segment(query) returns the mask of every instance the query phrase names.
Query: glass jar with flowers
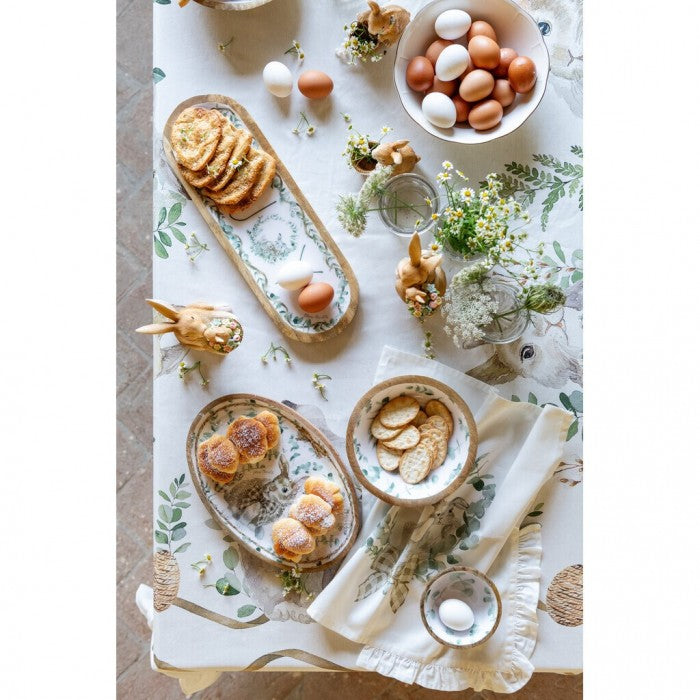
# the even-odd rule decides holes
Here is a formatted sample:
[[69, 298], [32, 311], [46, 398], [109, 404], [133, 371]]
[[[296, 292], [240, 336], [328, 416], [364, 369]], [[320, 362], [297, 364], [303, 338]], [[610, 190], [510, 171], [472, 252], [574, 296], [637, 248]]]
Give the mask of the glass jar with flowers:
[[478, 191], [469, 186], [469, 180], [461, 170], [455, 170], [451, 162], [445, 160], [436, 179], [444, 191], [445, 206], [437, 219], [435, 237], [447, 257], [456, 262], [466, 262], [480, 264], [487, 270], [500, 263], [506, 266], [516, 253], [526, 252], [528, 257], [533, 253], [523, 245], [528, 233], [523, 229], [530, 220], [529, 215], [513, 197], [506, 197], [502, 195], [503, 186], [496, 174], [488, 174], [482, 187]]
[[477, 264], [463, 269], [455, 275], [448, 287], [442, 307], [445, 329], [457, 347], [471, 347], [481, 342], [504, 344], [514, 341], [524, 333], [533, 313], [546, 314], [552, 313], [562, 307], [566, 300], [566, 295], [560, 288], [552, 284], [530, 284], [521, 287], [490, 275], [482, 265]]

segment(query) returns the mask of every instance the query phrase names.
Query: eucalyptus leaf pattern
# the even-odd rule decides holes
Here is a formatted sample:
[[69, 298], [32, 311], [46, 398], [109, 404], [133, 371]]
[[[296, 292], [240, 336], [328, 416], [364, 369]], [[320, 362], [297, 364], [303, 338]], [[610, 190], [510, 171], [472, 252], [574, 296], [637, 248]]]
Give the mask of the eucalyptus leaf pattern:
[[[358, 586], [355, 602], [380, 592], [388, 596], [391, 610], [395, 614], [404, 603], [413, 577], [426, 582], [429, 578], [449, 565], [461, 563], [460, 553], [478, 546], [480, 524], [496, 495], [496, 487], [493, 476], [485, 471], [488, 458], [488, 453], [478, 457], [467, 481], [473, 489], [475, 496], [470, 502], [459, 496], [437, 504], [427, 522], [417, 525], [414, 521], [415, 515], [408, 509], [392, 508], [379, 523], [365, 544], [365, 553], [371, 558], [371, 573]], [[417, 540], [413, 539], [416, 530], [423, 533]]]

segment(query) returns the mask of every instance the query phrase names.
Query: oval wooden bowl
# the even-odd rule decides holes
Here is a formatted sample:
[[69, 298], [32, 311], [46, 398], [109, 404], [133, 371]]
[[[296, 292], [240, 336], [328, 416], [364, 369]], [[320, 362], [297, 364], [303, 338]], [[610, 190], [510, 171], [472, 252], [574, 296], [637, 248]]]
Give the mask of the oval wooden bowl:
[[[176, 106], [165, 124], [162, 136], [164, 155], [174, 174], [213, 234], [255, 295], [264, 310], [282, 333], [293, 340], [309, 343], [327, 340], [343, 331], [354, 318], [359, 300], [359, 287], [354, 272], [320, 219], [252, 117], [242, 105], [226, 95], [195, 95]], [[252, 134], [254, 144], [277, 160], [277, 173], [270, 189], [250, 207], [233, 216], [221, 211], [218, 206], [185, 180], [175, 159], [170, 142], [172, 125], [183, 110], [194, 106], [217, 109], [238, 128], [244, 128]], [[300, 249], [314, 270], [320, 271], [313, 280], [328, 282], [334, 289], [335, 295], [329, 307], [320, 313], [308, 314], [297, 305], [298, 293], [286, 291], [274, 283], [278, 266], [287, 260], [298, 259]], [[299, 239], [290, 250], [272, 260], [266, 258], [254, 241], [253, 232], [258, 229], [263, 234], [270, 229], [280, 236], [280, 228], [287, 240]]]
[[[472, 412], [462, 398], [451, 388], [445, 384], [429, 377], [416, 375], [405, 375], [386, 380], [373, 387], [360, 398], [351, 415], [346, 432], [346, 451], [351, 466], [357, 478], [365, 488], [381, 500], [393, 505], [419, 507], [435, 503], [443, 499], [463, 484], [475, 462], [478, 443], [477, 427]], [[376, 440], [370, 433], [371, 422], [386, 401], [400, 395], [414, 396], [423, 407], [428, 400], [435, 399], [442, 401], [449, 409], [452, 414], [454, 429], [448, 441], [448, 454], [443, 464], [435, 468], [419, 484], [407, 484], [397, 471], [389, 472], [380, 467], [376, 458]]]
[[[308, 571], [325, 569], [339, 562], [347, 554], [359, 531], [361, 515], [353, 481], [345, 466], [332, 446], [322, 433], [291, 408], [267, 398], [251, 394], [232, 394], [218, 398], [204, 407], [194, 419], [187, 435], [186, 452], [192, 482], [202, 502], [216, 522], [253, 555], [278, 567]], [[274, 412], [279, 419], [281, 431], [280, 443], [259, 463], [240, 466], [232, 483], [224, 485], [217, 484], [201, 473], [197, 465], [197, 446], [215, 433], [223, 434], [230, 423], [240, 415], [252, 416], [265, 409]], [[344, 499], [343, 512], [337, 516], [335, 526], [325, 535], [316, 538], [316, 549], [296, 563], [278, 557], [272, 548], [271, 525], [280, 518], [286, 517], [290, 506], [303, 491], [304, 480], [309, 476], [319, 476], [332, 481], [339, 486]]]

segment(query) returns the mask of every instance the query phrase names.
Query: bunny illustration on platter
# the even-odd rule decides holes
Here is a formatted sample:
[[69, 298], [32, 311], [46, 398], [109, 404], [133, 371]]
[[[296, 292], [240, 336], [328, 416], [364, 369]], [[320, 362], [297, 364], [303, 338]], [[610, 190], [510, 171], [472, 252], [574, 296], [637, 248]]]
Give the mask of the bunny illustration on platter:
[[380, 165], [393, 166], [392, 175], [396, 175], [411, 172], [421, 159], [409, 144], [409, 140], [402, 140], [390, 143], [384, 143], [374, 148], [371, 155]]
[[358, 23], [366, 25], [369, 33], [373, 35], [386, 46], [394, 45], [398, 40], [411, 19], [410, 12], [397, 5], [388, 5], [380, 7], [378, 3], [371, 0], [368, 3], [369, 9], [357, 15]]
[[279, 474], [272, 479], [260, 478], [253, 478], [246, 481], [235, 481], [225, 489], [225, 498], [235, 516], [239, 517], [243, 515], [253, 526], [257, 528], [274, 521], [284, 515], [297, 492], [301, 491], [303, 480], [295, 482], [290, 479], [289, 472], [289, 465], [285, 457], [281, 453], [278, 459]]
[[239, 346], [243, 338], [243, 329], [236, 317], [224, 308], [201, 302], [193, 303], [183, 308], [179, 309], [161, 301], [148, 299], [147, 303], [170, 321], [150, 324], [137, 328], [135, 332], [150, 334], [162, 334], [172, 332], [180, 343], [185, 346], [222, 355], [228, 354]]
[[[404, 302], [425, 309], [430, 303], [430, 285], [436, 290], [432, 293], [442, 297], [446, 289], [446, 275], [441, 267], [442, 255], [421, 248], [419, 233], [414, 233], [409, 244], [409, 257], [401, 259], [397, 267], [395, 288], [398, 294]], [[432, 309], [436, 308], [440, 303], [436, 303]]]

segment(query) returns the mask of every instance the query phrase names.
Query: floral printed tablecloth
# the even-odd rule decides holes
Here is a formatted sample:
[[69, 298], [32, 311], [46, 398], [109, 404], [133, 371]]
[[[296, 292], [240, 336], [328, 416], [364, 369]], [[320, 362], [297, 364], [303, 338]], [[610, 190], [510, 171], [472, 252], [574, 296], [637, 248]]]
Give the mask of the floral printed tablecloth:
[[[493, 385], [505, 398], [559, 406], [575, 414], [561, 464], [523, 524], [541, 523], [543, 550], [538, 642], [531, 662], [541, 671], [578, 672], [581, 667], [581, 520], [583, 403], [581, 354], [582, 310], [582, 57], [580, 0], [518, 0], [538, 21], [550, 51], [551, 71], [544, 100], [531, 118], [515, 133], [486, 145], [467, 147], [440, 141], [419, 130], [402, 109], [392, 83], [393, 49], [380, 63], [348, 67], [334, 54], [343, 37], [343, 26], [364, 6], [359, 0], [278, 0], [246, 12], [218, 12], [191, 2], [182, 8], [173, 0], [154, 0], [154, 297], [176, 304], [202, 300], [229, 304], [246, 329], [242, 346], [226, 359], [185, 351], [167, 335], [154, 340], [154, 543], [157, 573], [162, 582], [155, 608], [152, 649], [154, 666], [167, 672], [209, 669], [353, 669], [360, 647], [313, 623], [305, 611], [309, 603], [306, 593], [283, 595], [281, 582], [216, 526], [190, 484], [184, 447], [189, 424], [203, 406], [222, 394], [245, 392], [289, 402], [333, 439], [341, 456], [346, 422], [357, 399], [368, 389], [385, 342], [417, 354], [424, 353], [425, 331], [431, 331], [432, 351], [440, 361]], [[337, 195], [358, 190], [362, 180], [341, 158], [348, 127], [340, 113], [349, 113], [358, 130], [377, 133], [384, 124], [393, 127], [396, 138], [408, 138], [422, 158], [417, 171], [432, 178], [447, 158], [477, 183], [492, 171], [502, 174], [508, 188], [524, 197], [532, 217], [531, 238], [547, 242], [540, 273], [567, 291], [567, 306], [556, 315], [538, 320], [519, 341], [503, 346], [483, 345], [468, 351], [458, 350], [440, 328], [439, 317], [420, 325], [398, 300], [393, 288], [394, 267], [406, 253], [406, 242], [390, 234], [371, 213], [367, 232], [358, 240], [343, 232], [334, 214]], [[160, 133], [175, 105], [195, 94], [228, 94], [249, 110], [346, 256], [360, 283], [360, 305], [353, 323], [336, 338], [308, 345], [283, 339], [169, 170], [162, 153]], [[263, 66], [270, 60], [284, 60], [296, 76], [303, 69], [320, 68], [331, 75], [336, 86], [330, 99], [310, 103], [297, 92], [284, 101], [267, 94], [260, 77]], [[330, 580], [331, 571], [308, 575], [305, 590], [314, 595]], [[286, 347], [292, 362], [260, 360], [272, 343]], [[313, 135], [292, 133], [302, 110], [316, 129]], [[213, 646], [207, 643], [213, 628], [230, 630], [230, 643]], [[313, 372], [326, 374], [325, 401], [312, 382]], [[304, 47], [304, 62], [285, 52], [295, 39]], [[191, 367], [201, 364], [181, 377], [180, 362]], [[413, 12], [424, 3], [402, 2]], [[374, 500], [364, 492], [363, 510]]]

